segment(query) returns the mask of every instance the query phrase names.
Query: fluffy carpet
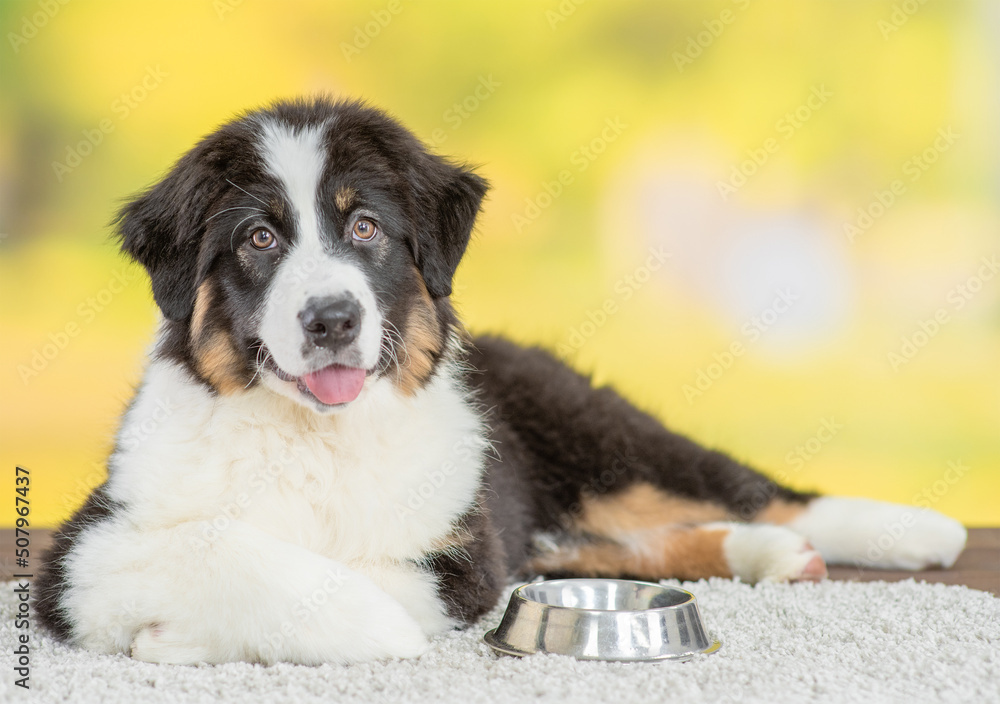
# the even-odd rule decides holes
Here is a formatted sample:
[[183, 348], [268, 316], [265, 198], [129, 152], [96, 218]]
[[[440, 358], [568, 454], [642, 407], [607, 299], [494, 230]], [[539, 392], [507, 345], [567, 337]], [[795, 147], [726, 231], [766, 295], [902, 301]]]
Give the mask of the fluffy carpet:
[[346, 666], [303, 667], [286, 665], [267, 667], [244, 664], [190, 667], [145, 664], [122, 656], [98, 656], [67, 647], [39, 634], [33, 638], [30, 694], [15, 690], [11, 665], [14, 599], [11, 584], [2, 585], [0, 640], [3, 662], [0, 701], [97, 703], [200, 702], [222, 704], [337, 702], [458, 702], [539, 700], [549, 702], [769, 702], [1000, 702], [1000, 598], [962, 587], [913, 583], [844, 583], [748, 585], [723, 579], [682, 584], [697, 595], [710, 633], [723, 641], [722, 651], [687, 663], [621, 664], [582, 662], [558, 656], [497, 657], [480, 640], [482, 633], [498, 622], [507, 598], [476, 627], [437, 639], [431, 651], [417, 660]]

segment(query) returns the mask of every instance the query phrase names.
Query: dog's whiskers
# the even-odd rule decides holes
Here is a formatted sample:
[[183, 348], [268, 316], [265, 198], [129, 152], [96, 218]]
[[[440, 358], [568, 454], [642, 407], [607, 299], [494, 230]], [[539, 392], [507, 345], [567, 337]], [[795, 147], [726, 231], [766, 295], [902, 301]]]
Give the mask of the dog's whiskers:
[[239, 210], [244, 209], [252, 210], [258, 213], [263, 213], [267, 212], [262, 209], [251, 206], [236, 206], [224, 209], [218, 212], [206, 219], [206, 223], [217, 217], [222, 214], [235, 210]]
[[390, 321], [386, 321], [390, 335], [394, 333], [396, 337], [392, 339], [398, 339], [400, 348], [401, 347], [404, 354], [404, 363], [408, 365], [409, 361], [408, 352], [404, 338], [398, 328]]
[[389, 338], [383, 338], [381, 345], [383, 361], [379, 366], [379, 375], [386, 373], [390, 367], [395, 366], [398, 380], [399, 373], [399, 365], [398, 358], [394, 346]]
[[[384, 352], [384, 356], [388, 359], [380, 366], [380, 373], [385, 373], [391, 365], [395, 367], [397, 380], [399, 382], [403, 367], [409, 363], [409, 357], [405, 342], [405, 340], [395, 325], [389, 321], [385, 321], [386, 327], [383, 331], [383, 335], [381, 339], [381, 348]], [[401, 349], [403, 353], [403, 361], [401, 362], [399, 358], [399, 350]]]
[[394, 364], [398, 365], [392, 343], [385, 335], [380, 339], [380, 360], [377, 369], [379, 376], [383, 374]]
[[[255, 357], [255, 372], [244, 388], [249, 388], [250, 386], [259, 374], [263, 379], [263, 370], [266, 363], [271, 356], [269, 352], [265, 353], [265, 347], [262, 345], [258, 345]], [[262, 354], [266, 354], [262, 360], [261, 358]]]
[[256, 200], [261, 203], [266, 207], [269, 206], [267, 202], [256, 196], [255, 196], [245, 189], [239, 186], [230, 180], [231, 179], [226, 178], [226, 180], [229, 184], [243, 192]]

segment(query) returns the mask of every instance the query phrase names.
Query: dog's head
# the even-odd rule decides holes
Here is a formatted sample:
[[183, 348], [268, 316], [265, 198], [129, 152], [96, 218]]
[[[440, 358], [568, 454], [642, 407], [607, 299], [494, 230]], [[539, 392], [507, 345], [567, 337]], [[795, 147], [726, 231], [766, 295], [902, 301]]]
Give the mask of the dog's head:
[[406, 393], [413, 393], [430, 379], [451, 338], [454, 319], [448, 299], [454, 272], [465, 249], [487, 185], [483, 179], [428, 152], [415, 137], [383, 113], [353, 102], [316, 101], [283, 103], [239, 117], [200, 142], [156, 185], [121, 209], [118, 220], [122, 249], [148, 270], [155, 299], [167, 321], [159, 353], [179, 360], [219, 393], [230, 394], [259, 383], [318, 412], [337, 410], [357, 398], [369, 378], [388, 377]]

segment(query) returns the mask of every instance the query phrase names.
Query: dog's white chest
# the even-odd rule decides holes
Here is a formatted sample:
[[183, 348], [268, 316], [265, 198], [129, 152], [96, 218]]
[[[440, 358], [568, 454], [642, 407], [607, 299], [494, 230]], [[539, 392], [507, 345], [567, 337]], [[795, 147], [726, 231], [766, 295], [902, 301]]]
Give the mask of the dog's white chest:
[[181, 521], [201, 521], [207, 542], [239, 521], [247, 522], [285, 540], [348, 564], [419, 558], [447, 535], [456, 519], [472, 505], [479, 483], [485, 446], [482, 422], [456, 381], [444, 374], [413, 398], [404, 398], [388, 383], [374, 383], [349, 416], [318, 417], [264, 391], [229, 397], [211, 396], [171, 365], [154, 363], [121, 432], [124, 436], [143, 426], [151, 429], [141, 441], [124, 447], [116, 457], [112, 496], [135, 507], [132, 515], [147, 523], [167, 525]]

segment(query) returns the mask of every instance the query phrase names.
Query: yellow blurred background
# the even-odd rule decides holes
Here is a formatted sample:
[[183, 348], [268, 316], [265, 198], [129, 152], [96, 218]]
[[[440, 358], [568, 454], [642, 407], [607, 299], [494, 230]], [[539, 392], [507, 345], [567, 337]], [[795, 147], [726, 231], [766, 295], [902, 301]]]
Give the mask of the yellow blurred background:
[[[678, 430], [739, 457], [798, 487], [931, 506], [973, 525], [1000, 524], [1000, 51], [1000, 4], [987, 0], [836, 0], [423, 2], [392, 0], [361, 3], [195, 0], [175, 2], [4, 0], [0, 5], [4, 44], [0, 49], [0, 332], [2, 462], [10, 493], [15, 463], [31, 469], [33, 525], [53, 525], [68, 516], [100, 480], [117, 419], [138, 381], [156, 317], [146, 278], [117, 255], [106, 225], [124, 198], [155, 181], [193, 142], [235, 113], [280, 98], [320, 92], [363, 98], [397, 116], [439, 152], [475, 164], [493, 187], [456, 286], [456, 303], [470, 327], [549, 346], [602, 383], [610, 383]], [[13, 523], [12, 499], [0, 514], [0, 526]]]

